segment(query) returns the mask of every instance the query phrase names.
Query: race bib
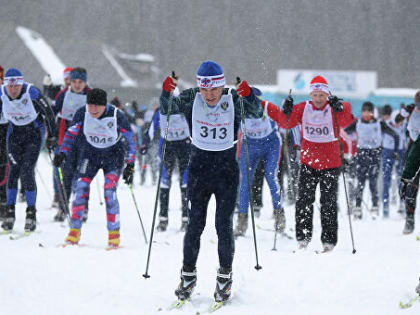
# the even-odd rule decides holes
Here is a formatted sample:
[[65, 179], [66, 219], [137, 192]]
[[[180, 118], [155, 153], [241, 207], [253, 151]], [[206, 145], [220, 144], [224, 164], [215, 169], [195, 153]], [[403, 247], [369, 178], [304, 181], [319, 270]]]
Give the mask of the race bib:
[[117, 128], [117, 110], [114, 106], [114, 113], [113, 117], [107, 117], [100, 119], [93, 118], [86, 109], [84, 122], [83, 129], [84, 134], [88, 143], [97, 148], [101, 148], [101, 149], [110, 147], [114, 145], [118, 142], [119, 138]]
[[334, 133], [334, 130], [332, 117], [331, 106], [327, 105], [325, 109], [321, 110], [315, 110], [311, 104], [307, 101], [302, 118], [302, 122], [303, 136], [306, 140], [317, 143], [324, 143], [331, 142], [336, 140]]
[[[185, 139], [190, 136], [189, 127], [185, 117], [183, 114], [175, 114], [170, 116], [167, 137], [167, 141], [177, 141]], [[164, 135], [167, 123], [167, 116], [160, 113], [160, 123], [161, 135]]]

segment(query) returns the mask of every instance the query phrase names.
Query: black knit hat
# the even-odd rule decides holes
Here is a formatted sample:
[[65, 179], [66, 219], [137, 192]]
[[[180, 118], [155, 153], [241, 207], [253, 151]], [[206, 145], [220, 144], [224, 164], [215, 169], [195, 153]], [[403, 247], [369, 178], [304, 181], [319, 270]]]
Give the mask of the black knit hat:
[[374, 110], [374, 104], [368, 101], [366, 102], [364, 102], [362, 106], [362, 111], [366, 111], [373, 112]]
[[103, 90], [98, 88], [93, 88], [95, 89], [91, 89], [87, 94], [87, 99], [86, 104], [101, 105], [106, 106], [107, 102], [107, 95], [106, 91]]
[[391, 115], [392, 113], [392, 107], [388, 104], [387, 104], [383, 106], [382, 113], [384, 115]]

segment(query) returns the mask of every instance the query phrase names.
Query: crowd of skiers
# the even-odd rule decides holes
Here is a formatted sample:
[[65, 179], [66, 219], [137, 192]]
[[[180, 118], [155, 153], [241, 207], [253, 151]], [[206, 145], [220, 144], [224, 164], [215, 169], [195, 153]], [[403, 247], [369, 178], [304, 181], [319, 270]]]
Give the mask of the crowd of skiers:
[[[117, 188], [121, 174], [126, 184], [133, 185], [136, 157], [142, 186], [146, 181], [146, 170], [151, 169], [152, 183], [160, 185], [158, 231], [165, 232], [169, 223], [169, 197], [173, 174], [177, 165], [182, 204], [182, 229], [185, 233], [181, 279], [176, 294], [180, 300], [188, 299], [196, 284], [196, 266], [200, 245], [200, 237], [206, 223], [207, 208], [211, 195], [215, 195], [219, 262], [215, 295], [216, 301], [226, 301], [230, 296], [232, 281], [232, 263], [234, 255], [234, 238], [247, 234], [250, 205], [252, 215], [259, 216], [262, 206], [262, 183], [265, 176], [271, 194], [274, 230], [280, 234], [285, 232], [286, 218], [283, 202], [296, 200], [295, 227], [298, 250], [305, 250], [312, 238], [315, 194], [319, 182], [321, 195], [319, 210], [321, 218], [323, 252], [332, 251], [337, 244], [339, 176], [346, 176], [349, 212], [356, 221], [362, 219], [364, 213], [377, 219], [381, 214], [385, 220], [394, 209], [405, 219], [404, 235], [414, 232], [416, 200], [419, 182], [420, 91], [415, 94], [413, 103], [394, 111], [389, 105], [380, 108], [368, 101], [363, 103], [359, 119], [353, 116], [351, 104], [333, 95], [324, 76], [315, 76], [311, 82], [309, 100], [295, 105], [291, 94], [279, 105], [263, 99], [261, 91], [238, 78], [236, 89], [225, 87], [226, 81], [222, 67], [217, 62], [205, 61], [197, 70], [197, 87], [178, 92], [176, 74], [166, 77], [160, 98], [153, 98], [148, 106], [140, 106], [135, 102], [123, 106], [117, 97], [111, 100], [103, 89], [89, 87], [87, 71], [82, 67], [66, 68], [63, 73], [64, 87], [59, 91], [49, 89], [46, 81], [43, 93], [32, 84], [25, 81], [22, 73], [14, 67], [1, 74], [0, 105], [0, 216], [4, 233], [12, 231], [15, 223], [15, 209], [20, 181], [27, 205], [24, 230], [30, 232], [35, 231], [37, 222], [35, 167], [44, 141], [53, 166], [54, 205], [58, 208], [54, 220], [63, 222], [68, 217], [70, 229], [64, 243], [76, 245], [80, 241], [82, 224], [87, 221], [90, 185], [101, 168], [105, 178], [104, 190], [109, 247], [118, 248], [120, 244], [120, 221]], [[371, 203], [363, 196], [365, 181], [369, 181]], [[157, 183], [158, 164], [162, 163], [161, 181]], [[233, 219], [236, 206], [238, 210], [236, 226]], [[50, 105], [45, 94], [52, 100]]]

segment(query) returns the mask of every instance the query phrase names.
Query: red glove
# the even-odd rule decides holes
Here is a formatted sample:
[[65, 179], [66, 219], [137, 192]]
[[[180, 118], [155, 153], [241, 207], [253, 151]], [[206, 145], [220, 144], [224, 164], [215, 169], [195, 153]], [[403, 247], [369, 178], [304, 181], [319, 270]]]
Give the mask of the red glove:
[[247, 82], [248, 81], [242, 81], [237, 85], [237, 89], [236, 90], [238, 95], [242, 97], [248, 97], [250, 95], [251, 91], [251, 89]]
[[177, 85], [177, 80], [174, 78], [170, 76], [167, 76], [163, 83], [163, 90], [170, 93], [173, 92]]

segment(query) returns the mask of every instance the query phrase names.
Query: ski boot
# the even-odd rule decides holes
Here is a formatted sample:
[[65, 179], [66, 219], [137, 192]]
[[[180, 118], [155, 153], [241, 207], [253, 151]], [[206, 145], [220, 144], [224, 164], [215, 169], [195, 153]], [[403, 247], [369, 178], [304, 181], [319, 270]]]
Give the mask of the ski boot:
[[77, 245], [80, 240], [81, 229], [77, 229], [71, 228], [69, 232], [69, 233], [65, 239], [65, 243], [71, 245]]
[[65, 211], [60, 209], [59, 209], [54, 217], [54, 221], [57, 222], [64, 222], [64, 221], [66, 217]]
[[36, 217], [36, 210], [35, 206], [28, 206], [26, 210], [26, 216], [24, 230], [26, 232], [31, 232], [35, 231], [36, 227], [36, 222], [37, 224]]
[[309, 241], [305, 239], [305, 240], [298, 241], [298, 250], [306, 250], [309, 244]]
[[159, 217], [159, 223], [156, 229], [157, 229], [157, 231], [163, 232], [167, 230], [168, 222], [168, 217]]
[[13, 205], [9, 205], [7, 207], [6, 206], [5, 217], [1, 226], [5, 231], [9, 231], [13, 230], [14, 225], [15, 221], [15, 206]]
[[228, 300], [231, 294], [232, 280], [232, 273], [231, 269], [221, 268], [220, 267], [218, 271], [216, 281], [216, 287], [215, 291], [214, 296], [216, 302], [224, 302]]
[[185, 232], [187, 228], [188, 222], [188, 217], [184, 217], [184, 216], [182, 217], [181, 230], [180, 228], [181, 232]]
[[383, 210], [383, 218], [389, 218], [389, 207], [384, 205]]
[[375, 218], [379, 217], [379, 207], [377, 205], [373, 205], [371, 209], [370, 208], [370, 212], [373, 218]]
[[245, 213], [239, 212], [238, 217], [237, 225], [234, 231], [234, 236], [236, 237], [241, 236], [245, 236], [248, 225], [248, 213]]
[[120, 235], [119, 230], [108, 231], [108, 247], [111, 248], [118, 248], [120, 244]]
[[334, 249], [335, 245], [328, 243], [323, 243], [323, 253], [331, 252]]
[[0, 203], [0, 222], [1, 222], [5, 219], [6, 215], [6, 211], [7, 207], [6, 203]]
[[275, 210], [275, 221], [274, 228], [276, 232], [283, 233], [285, 229], [286, 225], [286, 220], [285, 213], [283, 208], [282, 208], [278, 210]]
[[405, 225], [403, 230], [403, 234], [407, 235], [412, 233], [414, 230], [415, 225], [415, 221], [414, 214], [408, 214], [407, 212]]
[[[175, 295], [177, 296], [179, 300], [185, 300], [190, 298], [193, 291], [196, 285], [197, 279], [197, 273], [195, 268], [187, 268], [183, 267], [181, 270], [181, 273], [180, 277], [181, 281], [178, 287], [175, 291]], [[186, 269], [190, 269], [192, 271], [184, 270]]]
[[362, 210], [360, 206], [356, 206], [354, 209], [353, 214], [355, 220], [361, 220], [362, 218]]

